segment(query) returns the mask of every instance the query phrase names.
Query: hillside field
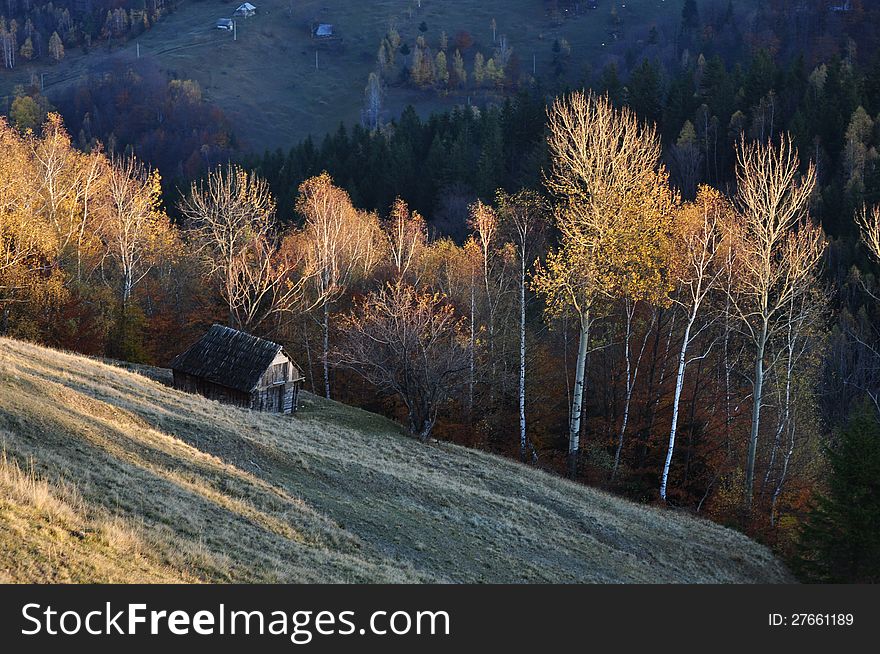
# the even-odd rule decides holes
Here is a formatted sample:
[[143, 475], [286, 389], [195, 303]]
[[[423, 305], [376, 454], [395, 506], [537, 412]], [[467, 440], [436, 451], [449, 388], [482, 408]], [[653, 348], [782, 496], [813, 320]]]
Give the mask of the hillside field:
[[684, 514], [637, 505], [501, 458], [442, 443], [425, 444], [406, 438], [396, 425], [378, 416], [306, 394], [299, 414], [294, 418], [254, 413], [172, 390], [162, 382], [168, 371], [136, 372], [98, 361], [3, 338], [0, 347], [0, 582], [29, 582], [787, 582], [791, 576], [767, 549], [735, 531]]
[[[227, 0], [186, 0], [176, 12], [165, 17], [138, 39], [141, 57], [155, 57], [163, 70], [173, 76], [198, 80], [208, 98], [222, 108], [231, 118], [245, 150], [287, 148], [310, 134], [319, 137], [343, 124], [359, 121], [368, 73], [375, 69], [380, 40], [392, 23], [406, 42], [413, 43], [423, 20], [428, 26], [425, 36], [433, 50], [443, 29], [451, 39], [461, 30], [470, 32], [476, 44], [465, 55], [469, 72], [474, 51], [480, 50], [488, 58], [494, 49], [490, 20], [496, 19], [498, 36], [506, 33], [524, 73], [530, 73], [534, 62], [538, 77], [549, 73], [554, 40], [564, 37], [571, 45], [571, 71], [577, 78], [584, 67], [599, 61], [609, 37], [611, 6], [616, 4], [626, 34], [639, 35], [656, 21], [677, 23], [681, 5], [677, 0], [630, 0], [624, 3], [600, 0], [598, 9], [565, 16], [558, 24], [552, 21], [542, 0], [422, 0], [420, 9], [417, 0], [261, 0], [257, 16], [238, 20], [238, 41], [233, 41], [232, 34], [215, 28], [216, 19], [229, 16], [238, 3]], [[0, 97], [8, 102], [15, 87], [43, 74], [48, 97], [118, 62], [135, 58], [137, 42], [95, 46], [87, 55], [72, 47], [62, 62], [54, 65], [21, 62], [13, 71], [0, 71]], [[482, 93], [471, 90], [442, 97], [435, 92], [391, 87], [386, 95], [386, 117], [396, 116], [409, 103], [423, 113], [479, 99]], [[311, 39], [308, 26], [314, 22], [332, 23], [341, 40], [317, 44]]]

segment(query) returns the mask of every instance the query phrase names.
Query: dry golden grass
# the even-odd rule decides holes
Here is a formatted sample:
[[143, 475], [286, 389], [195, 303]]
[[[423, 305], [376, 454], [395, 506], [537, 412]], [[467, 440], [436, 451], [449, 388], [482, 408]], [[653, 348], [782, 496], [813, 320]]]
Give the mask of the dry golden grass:
[[0, 470], [0, 581], [468, 582], [789, 582], [789, 574], [770, 552], [737, 532], [685, 515], [637, 505], [494, 456], [442, 443], [424, 445], [404, 437], [396, 425], [378, 416], [304, 394], [304, 406], [295, 418], [249, 412], [172, 390], [160, 382], [162, 371], [132, 372], [113, 365], [12, 340], [0, 338], [0, 441], [5, 453]]

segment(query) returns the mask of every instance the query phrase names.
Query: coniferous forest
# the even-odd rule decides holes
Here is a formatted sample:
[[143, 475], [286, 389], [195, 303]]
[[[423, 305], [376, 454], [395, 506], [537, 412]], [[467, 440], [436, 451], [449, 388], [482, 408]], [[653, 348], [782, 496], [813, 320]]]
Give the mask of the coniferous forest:
[[0, 333], [99, 357], [162, 366], [215, 321], [283, 343], [303, 369], [307, 391], [394, 417], [413, 438], [453, 442], [498, 453], [634, 500], [700, 514], [770, 544], [807, 581], [875, 582], [880, 578], [878, 466], [880, 441], [880, 10], [857, 0], [843, 13], [818, 0], [797, 20], [786, 20], [790, 2], [768, 2], [751, 24], [739, 22], [736, 2], [705, 3], [684, 1], [675, 46], [654, 57], [623, 56], [521, 85], [494, 100], [421, 116], [411, 107], [386, 123], [341, 125], [336, 132], [263, 154], [240, 152], [230, 123], [190, 80], [167, 80], [150, 68], [117, 71], [50, 100], [31, 88], [0, 128]]

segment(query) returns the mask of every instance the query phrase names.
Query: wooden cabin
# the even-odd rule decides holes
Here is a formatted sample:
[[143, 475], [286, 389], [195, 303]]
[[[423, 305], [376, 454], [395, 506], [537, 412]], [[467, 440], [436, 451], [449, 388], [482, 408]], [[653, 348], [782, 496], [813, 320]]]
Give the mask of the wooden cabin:
[[296, 411], [299, 390], [303, 379], [301, 372], [281, 345], [215, 323], [203, 337], [172, 361], [173, 385], [177, 389], [200, 394], [208, 398], [258, 411], [291, 414]]

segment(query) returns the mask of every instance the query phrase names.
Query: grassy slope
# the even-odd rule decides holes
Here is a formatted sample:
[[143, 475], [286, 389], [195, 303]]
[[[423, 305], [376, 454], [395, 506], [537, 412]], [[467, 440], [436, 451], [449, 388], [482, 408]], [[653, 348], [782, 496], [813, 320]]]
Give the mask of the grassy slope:
[[[611, 0], [601, 0], [599, 9], [554, 25], [540, 0], [423, 0], [418, 10], [414, 0], [296, 0], [292, 17], [288, 11], [290, 0], [260, 0], [258, 16], [239, 21], [238, 40], [234, 43], [230, 34], [213, 28], [217, 18], [228, 16], [237, 3], [230, 0], [190, 0], [138, 38], [141, 56], [157, 58], [161, 67], [173, 75], [198, 80], [209, 99], [217, 103], [233, 120], [245, 147], [259, 151], [290, 146], [311, 133], [319, 137], [343, 123], [350, 124], [359, 120], [368, 73], [375, 68], [380, 41], [392, 21], [407, 41], [415, 41], [421, 21], [428, 23], [428, 43], [435, 49], [442, 29], [451, 36], [464, 29], [474, 36], [476, 48], [490, 57], [494, 48], [490, 23], [495, 17], [499, 35], [506, 34], [520, 59], [522, 72], [530, 72], [534, 56], [539, 76], [550, 71], [553, 40], [563, 36], [572, 46], [572, 74], [601, 58], [608, 35]], [[11, 95], [16, 84], [27, 84], [33, 74], [44, 73], [48, 95], [88, 76], [89, 71], [120, 57], [134, 58], [135, 41], [119, 46], [97, 46], [87, 55], [72, 47], [60, 64], [18, 62], [14, 71], [0, 71], [0, 100]], [[630, 0], [616, 3], [627, 30], [640, 39], [652, 22], [670, 16], [676, 21], [682, 4], [677, 0]], [[442, 98], [437, 93], [390, 88], [385, 102], [390, 116], [411, 102], [423, 113], [465, 102], [481, 93], [472, 90]], [[313, 20], [334, 23], [343, 43], [319, 46], [319, 70], [315, 70], [315, 48], [306, 26]], [[469, 64], [474, 51], [466, 53]]]
[[0, 338], [0, 442], [6, 453], [0, 459], [0, 581], [132, 581], [379, 582], [520, 582], [716, 582], [789, 581], [789, 575], [769, 551], [736, 532], [681, 514], [639, 506], [497, 457], [444, 444], [424, 445], [404, 437], [395, 425], [378, 416], [308, 395], [296, 418], [251, 413], [176, 391], [143, 375], [92, 360]]

